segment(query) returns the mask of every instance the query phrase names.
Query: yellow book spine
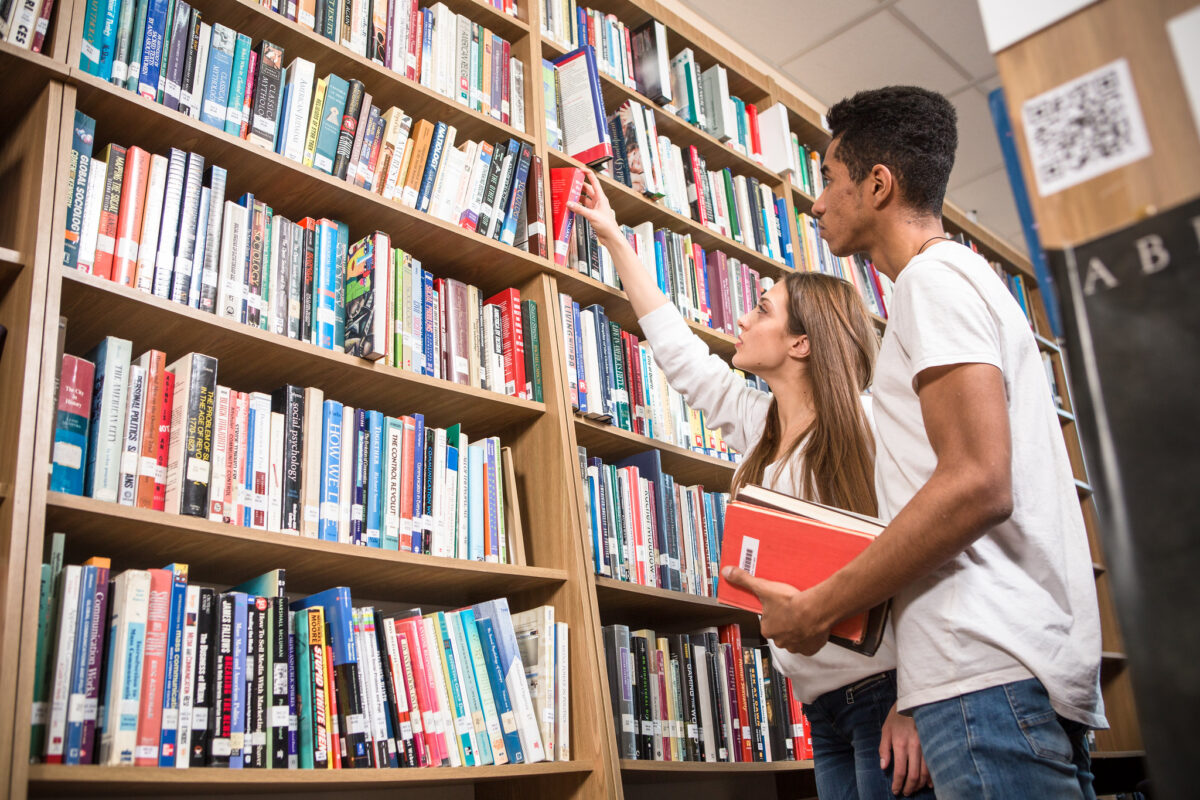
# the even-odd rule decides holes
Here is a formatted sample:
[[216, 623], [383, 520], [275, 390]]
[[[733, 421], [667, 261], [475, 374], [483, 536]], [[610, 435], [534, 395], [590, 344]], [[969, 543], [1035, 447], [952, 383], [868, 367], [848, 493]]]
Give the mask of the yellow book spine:
[[303, 153], [303, 166], [312, 167], [320, 126], [328, 80], [327, 76], [318, 80], [312, 104]]

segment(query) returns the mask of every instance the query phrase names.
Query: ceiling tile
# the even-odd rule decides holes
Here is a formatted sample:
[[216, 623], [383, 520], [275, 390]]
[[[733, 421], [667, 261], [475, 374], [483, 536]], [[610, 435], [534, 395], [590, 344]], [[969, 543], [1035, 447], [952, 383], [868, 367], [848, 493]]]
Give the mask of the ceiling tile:
[[[687, 4], [765, 60], [778, 65], [815, 46], [840, 28], [869, 13], [880, 10], [877, 0], [840, 0], [836, 3], [818, 2], [795, 3], [788, 0], [739, 0], [735, 4], [725, 0], [683, 0]], [[766, 26], [764, 20], [774, 20]]]
[[995, 89], [1003, 86], [1000, 76], [996, 75], [977, 84], [977, 87], [986, 95]]
[[977, 3], [960, 1], [949, 3], [944, 0], [901, 0], [892, 8], [903, 15], [941, 48], [975, 79], [996, 73], [995, 61], [989, 51]]
[[967, 89], [950, 98], [958, 113], [958, 147], [954, 169], [951, 175], [949, 186], [953, 188], [972, 181], [1003, 166], [1003, 159], [986, 99], [975, 89]]
[[782, 65], [782, 69], [823, 102], [831, 104], [860, 90], [892, 84], [910, 84], [948, 93], [965, 83], [957, 69], [929, 47], [891, 14], [878, 13], [800, 57]]
[[[994, 232], [1020, 230], [1019, 219], [1004, 169], [999, 169], [949, 192], [949, 200], [965, 211], [975, 211], [979, 224]], [[1009, 237], [1004, 237], [1015, 246], [1020, 242]]]

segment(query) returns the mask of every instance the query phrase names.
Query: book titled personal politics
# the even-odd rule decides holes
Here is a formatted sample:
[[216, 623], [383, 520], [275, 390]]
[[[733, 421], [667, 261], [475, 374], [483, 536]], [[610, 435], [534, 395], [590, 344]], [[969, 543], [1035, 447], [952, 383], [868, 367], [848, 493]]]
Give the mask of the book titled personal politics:
[[[864, 551], [885, 527], [881, 520], [802, 500], [756, 486], [741, 489], [727, 508], [722, 546], [721, 568], [736, 566], [759, 578], [787, 583], [801, 590], [806, 590], [825, 580]], [[840, 621], [831, 629], [830, 642], [869, 656], [874, 655], [881, 643], [890, 606], [890, 599], [869, 610]], [[722, 577], [718, 584], [718, 599], [725, 604], [762, 614], [762, 606], [756, 595], [731, 584]]]

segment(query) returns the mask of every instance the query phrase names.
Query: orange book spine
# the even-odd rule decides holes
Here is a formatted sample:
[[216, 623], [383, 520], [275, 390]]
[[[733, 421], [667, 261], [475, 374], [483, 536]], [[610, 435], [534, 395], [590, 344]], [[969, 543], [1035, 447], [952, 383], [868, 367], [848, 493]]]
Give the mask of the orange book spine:
[[735, 739], [740, 742], [741, 761], [749, 762], [754, 760], [749, 732], [749, 721], [744, 673], [742, 669], [742, 650], [740, 628], [736, 623], [719, 628], [719, 637], [722, 644], [729, 644], [731, 648], [731, 657], [735, 663], [734, 679], [738, 720], [735, 726]]
[[399, 540], [399, 550], [403, 552], [411, 552], [413, 548], [413, 531], [416, 521], [413, 517], [413, 504], [415, 468], [414, 464], [416, 440], [415, 429], [415, 419], [405, 415], [401, 420], [403, 429], [402, 440], [402, 453], [400, 479], [400, 496], [401, 526]]
[[137, 260], [150, 164], [150, 154], [137, 146], [132, 146], [127, 150], [116, 230], [116, 241], [112, 273], [112, 279], [116, 282], [129, 287], [135, 286], [137, 273]]
[[119, 145], [109, 144], [105, 151], [107, 167], [98, 228], [96, 250], [92, 273], [111, 280], [112, 275], [118, 216], [120, 211], [121, 193], [127, 149]]
[[416, 124], [412, 138], [413, 146], [406, 173], [403, 177], [402, 190], [400, 194], [402, 203], [409, 206], [415, 206], [428, 155], [434, 127], [428, 120], [420, 120]]
[[151, 586], [149, 600], [149, 611], [146, 623], [141, 692], [134, 766], [157, 766], [163, 707], [163, 689], [166, 665], [166, 649], [173, 574], [169, 569], [151, 569]]

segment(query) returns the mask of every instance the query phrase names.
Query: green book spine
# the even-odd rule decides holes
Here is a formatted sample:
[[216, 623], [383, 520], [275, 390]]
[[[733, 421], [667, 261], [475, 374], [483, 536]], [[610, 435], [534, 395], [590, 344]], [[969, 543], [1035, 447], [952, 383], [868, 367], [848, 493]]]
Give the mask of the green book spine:
[[[296, 672], [295, 678], [298, 714], [298, 764], [301, 769], [313, 769], [313, 722], [312, 671], [307, 611], [300, 612], [290, 612], [293, 616], [293, 628], [295, 632]], [[298, 614], [299, 620], [294, 616]]]
[[539, 331], [538, 308], [536, 302], [532, 300], [524, 300], [522, 304], [526, 351], [529, 356], [531, 369], [527, 370], [532, 386], [532, 399], [537, 402], [544, 402], [542, 367], [540, 351], [540, 336]]
[[227, 109], [225, 125], [225, 131], [236, 137], [241, 137], [242, 112], [248, 72], [251, 41], [249, 37], [239, 33], [236, 42], [229, 94], [226, 105]]

